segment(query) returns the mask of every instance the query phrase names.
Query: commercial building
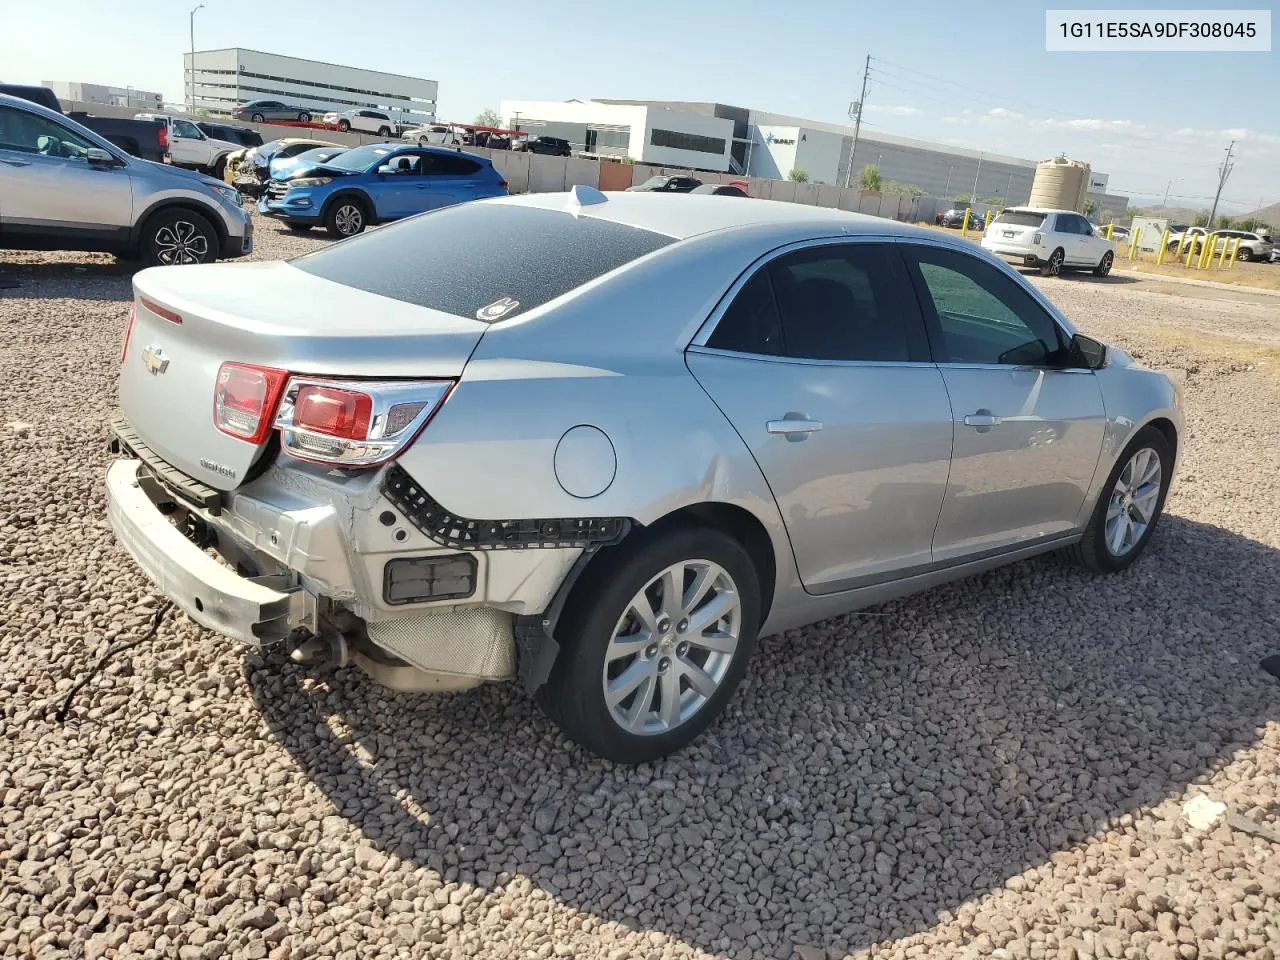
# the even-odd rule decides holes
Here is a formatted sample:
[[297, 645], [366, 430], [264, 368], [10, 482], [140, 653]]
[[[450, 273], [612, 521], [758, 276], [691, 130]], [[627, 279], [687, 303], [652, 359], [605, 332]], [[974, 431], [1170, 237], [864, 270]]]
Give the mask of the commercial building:
[[[965, 195], [1012, 205], [1025, 203], [1029, 197], [1037, 161], [863, 130], [853, 151], [852, 127], [711, 102], [616, 100], [555, 101], [503, 100], [499, 108], [504, 126], [567, 139], [576, 153], [606, 157], [628, 157], [636, 162], [783, 179], [800, 170], [810, 182], [856, 186], [864, 166], [878, 166], [882, 182], [896, 181], [942, 199]], [[1106, 194], [1107, 174], [1093, 173], [1089, 195], [1101, 209], [1122, 215], [1128, 199]]]
[[255, 100], [274, 99], [317, 113], [356, 108], [379, 109], [406, 123], [427, 122], [435, 118], [438, 85], [435, 81], [239, 48], [200, 51], [184, 55], [185, 99], [194, 101], [194, 107], [218, 114], [229, 114], [236, 105]]
[[58, 99], [65, 101], [132, 108], [154, 111], [162, 109], [164, 101], [161, 93], [129, 87], [121, 87], [87, 83], [45, 80], [41, 83], [52, 90]]

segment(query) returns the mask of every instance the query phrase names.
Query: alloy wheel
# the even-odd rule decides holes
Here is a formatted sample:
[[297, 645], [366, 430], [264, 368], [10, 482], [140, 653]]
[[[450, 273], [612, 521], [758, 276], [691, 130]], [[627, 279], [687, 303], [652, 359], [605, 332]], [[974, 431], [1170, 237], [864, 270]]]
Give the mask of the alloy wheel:
[[1060, 276], [1064, 260], [1064, 254], [1060, 251], [1054, 251], [1049, 260], [1049, 274], [1052, 276]]
[[1101, 277], [1106, 277], [1110, 272], [1113, 266], [1113, 254], [1109, 252], [1104, 255], [1099, 265], [1098, 274]]
[[349, 236], [359, 232], [363, 224], [363, 217], [359, 208], [353, 204], [345, 204], [338, 209], [335, 215], [335, 224], [339, 232], [344, 236]]
[[186, 220], [176, 220], [163, 225], [155, 234], [156, 259], [163, 265], [202, 263], [207, 256], [209, 251], [208, 239], [194, 224]]
[[1145, 446], [1134, 453], [1123, 468], [1112, 491], [1106, 515], [1104, 536], [1108, 551], [1116, 558], [1125, 557], [1143, 538], [1154, 519], [1162, 485], [1162, 469], [1160, 457], [1154, 449]]
[[634, 596], [616, 625], [605, 653], [602, 681], [605, 701], [614, 722], [628, 733], [645, 736], [664, 734], [676, 729], [701, 710], [723, 683], [737, 650], [742, 627], [742, 602], [732, 576], [721, 566], [708, 560], [693, 559], [677, 563], [660, 572]]

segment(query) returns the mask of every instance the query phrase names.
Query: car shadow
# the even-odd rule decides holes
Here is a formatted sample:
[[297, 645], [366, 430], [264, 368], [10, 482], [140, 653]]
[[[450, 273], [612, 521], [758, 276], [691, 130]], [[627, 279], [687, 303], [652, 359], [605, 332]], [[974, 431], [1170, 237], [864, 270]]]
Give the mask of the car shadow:
[[[1099, 277], [1086, 270], [1065, 270], [1057, 279], [1066, 279], [1100, 285], [1124, 285], [1142, 282], [1140, 278], [1111, 273], [1104, 277]], [[1038, 268], [1031, 267], [1015, 266], [1019, 273], [1026, 277], [1040, 278], [1042, 275]]]
[[75, 299], [117, 301], [132, 299], [131, 278], [141, 267], [140, 263], [119, 261], [106, 255], [75, 254], [75, 259], [61, 260], [51, 259], [32, 262], [17, 260], [0, 260], [0, 297]]
[[931, 927], [947, 912], [1102, 831], [1111, 822], [1175, 795], [1255, 742], [1267, 721], [1280, 717], [1280, 685], [1258, 663], [1280, 649], [1280, 551], [1211, 525], [1166, 515], [1144, 559], [1120, 576], [1092, 577], [1053, 555], [1014, 565], [894, 603], [762, 641], [743, 687], [719, 722], [690, 751], [630, 770], [595, 759], [565, 740], [516, 687], [502, 684], [448, 697], [393, 694], [350, 669], [313, 678], [278, 655], [245, 662], [249, 686], [274, 735], [341, 814], [379, 849], [488, 892], [520, 876], [570, 908], [636, 930], [661, 932], [701, 950], [727, 955], [789, 956], [794, 942], [848, 952]]

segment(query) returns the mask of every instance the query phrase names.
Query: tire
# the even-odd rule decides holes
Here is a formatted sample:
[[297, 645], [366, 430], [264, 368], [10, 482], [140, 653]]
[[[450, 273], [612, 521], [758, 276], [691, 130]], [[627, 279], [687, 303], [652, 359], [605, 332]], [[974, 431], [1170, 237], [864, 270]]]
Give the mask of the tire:
[[378, 128], [377, 136], [385, 138], [390, 137], [390, 130], [387, 126], [382, 126]]
[[429, 141], [427, 137], [421, 135], [418, 139], [418, 143], [420, 147], [425, 147], [429, 145]]
[[340, 132], [349, 132], [351, 128], [350, 122], [346, 118], [338, 120], [338, 128]]
[[1244, 262], [1252, 261], [1252, 252], [1250, 248], [1246, 247], [1240, 247], [1236, 255], [1238, 260]]
[[199, 213], [183, 208], [171, 208], [159, 212], [152, 216], [143, 227], [140, 244], [141, 259], [148, 266], [159, 266], [198, 263], [211, 263], [217, 260], [220, 250], [218, 234], [208, 219]]
[[[1160, 519], [1170, 483], [1174, 461], [1173, 452], [1165, 435], [1153, 427], [1146, 427], [1139, 431], [1117, 460], [1101, 492], [1081, 541], [1068, 550], [1072, 558], [1083, 567], [1097, 573], [1115, 573], [1128, 568], [1143, 552]], [[1146, 519], [1135, 539], [1125, 535], [1119, 541], [1123, 549], [1117, 550], [1108, 542], [1116, 535], [1116, 527], [1109, 525], [1112, 504], [1124, 504], [1117, 517], [1129, 519], [1142, 515], [1141, 501], [1146, 497], [1133, 497], [1130, 491], [1129, 502], [1116, 499], [1122, 492], [1122, 480], [1133, 477], [1127, 471], [1143, 452], [1157, 457], [1159, 468], [1153, 502]], [[1149, 470], [1149, 460], [1142, 466], [1133, 469]], [[1133, 533], [1136, 526], [1130, 525], [1129, 533]]]
[[[575, 587], [556, 632], [561, 649], [548, 681], [537, 693], [538, 704], [569, 738], [605, 759], [630, 765], [651, 761], [688, 746], [719, 716], [742, 678], [755, 645], [760, 615], [760, 589], [757, 571], [747, 551], [733, 538], [711, 527], [691, 526], [655, 534], [642, 532], [634, 545], [619, 547], [615, 555], [602, 557]], [[694, 618], [719, 602], [727, 613], [701, 630], [701, 635], [722, 626], [709, 638], [718, 649], [708, 649], [679, 628], [690, 621], [682, 601], [664, 611], [662, 582], [673, 571], [680, 570], [680, 590], [687, 592], [703, 573], [713, 579], [708, 591], [692, 602]], [[614, 641], [646, 632], [654, 639], [637, 642], [633, 651]], [[635, 612], [638, 603], [648, 606], [651, 623], [648, 632]], [[605, 682], [619, 685], [620, 696], [610, 705]], [[627, 714], [634, 717], [635, 730], [626, 729]], [[674, 703], [677, 714], [665, 714], [665, 705]], [[679, 691], [669, 701], [665, 695], [668, 690]]]
[[1065, 251], [1061, 248], [1057, 248], [1051, 253], [1049, 258], [1044, 263], [1041, 268], [1041, 274], [1044, 276], [1052, 276], [1056, 277], [1061, 275], [1065, 259]]
[[255, 113], [251, 115], [251, 122], [260, 123], [264, 123], [265, 121], [264, 115], [260, 113]]
[[369, 217], [367, 205], [354, 197], [346, 196], [333, 201], [325, 216], [326, 229], [332, 236], [343, 238], [354, 236], [362, 232], [368, 224]]
[[1114, 259], [1114, 255], [1112, 251], [1107, 251], [1103, 256], [1100, 262], [1092, 271], [1095, 277], [1104, 277], [1108, 276], [1112, 268]]
[[303, 111], [298, 114], [297, 118], [298, 122], [305, 123], [310, 123], [312, 118], [310, 112]]
[[216, 159], [212, 167], [212, 176], [221, 181], [224, 179], [227, 161], [225, 155]]

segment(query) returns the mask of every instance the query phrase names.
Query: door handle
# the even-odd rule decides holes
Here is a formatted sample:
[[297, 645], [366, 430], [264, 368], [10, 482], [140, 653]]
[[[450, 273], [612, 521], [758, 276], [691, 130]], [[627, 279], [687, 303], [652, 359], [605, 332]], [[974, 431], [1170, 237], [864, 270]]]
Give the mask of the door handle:
[[824, 426], [822, 422], [808, 419], [802, 415], [788, 414], [784, 419], [767, 421], [766, 429], [769, 434], [782, 435], [790, 442], [798, 442], [807, 439], [808, 435], [821, 430]]
[[30, 161], [21, 160], [6, 158], [0, 158], [0, 162], [10, 166], [20, 167], [32, 165]]
[[986, 432], [991, 426], [1001, 424], [1002, 418], [994, 415], [988, 410], [984, 408], [977, 411], [964, 417], [964, 423], [969, 426], [977, 428], [979, 432]]

